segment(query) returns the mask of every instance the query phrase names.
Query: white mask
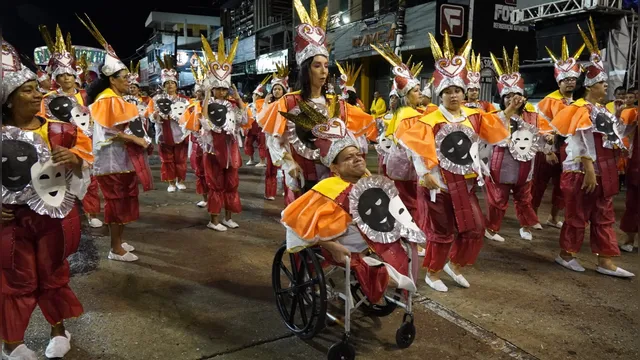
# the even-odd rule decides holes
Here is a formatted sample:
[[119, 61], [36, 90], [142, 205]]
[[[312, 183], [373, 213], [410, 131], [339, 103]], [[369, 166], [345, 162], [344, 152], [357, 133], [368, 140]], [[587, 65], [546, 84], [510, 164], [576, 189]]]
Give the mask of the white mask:
[[54, 165], [51, 159], [43, 164], [37, 161], [31, 168], [32, 185], [39, 197], [48, 205], [55, 207], [60, 206], [65, 198], [66, 192], [66, 170], [64, 165]]
[[74, 107], [71, 111], [71, 121], [86, 134], [89, 129], [91, 121], [91, 116], [88, 110], [84, 110], [78, 107]]
[[389, 207], [389, 211], [392, 216], [402, 225], [407, 228], [411, 230], [417, 231], [421, 231], [416, 224], [410, 213], [402, 201], [399, 196], [395, 196], [390, 200]]
[[171, 114], [174, 118], [179, 119], [181, 118], [185, 111], [186, 107], [187, 104], [183, 102], [174, 102], [171, 106]]
[[526, 157], [530, 150], [533, 145], [534, 135], [531, 131], [525, 128], [522, 128], [512, 133], [511, 138], [512, 143], [513, 141], [513, 149], [516, 153], [522, 157]]

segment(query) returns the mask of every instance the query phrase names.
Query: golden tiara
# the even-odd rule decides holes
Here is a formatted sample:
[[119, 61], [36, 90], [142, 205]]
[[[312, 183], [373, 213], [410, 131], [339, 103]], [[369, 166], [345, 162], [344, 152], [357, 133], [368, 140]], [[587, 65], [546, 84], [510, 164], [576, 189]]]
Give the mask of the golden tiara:
[[132, 59], [130, 62], [129, 72], [132, 74], [139, 74], [140, 64], [139, 60], [135, 66], [134, 67], [134, 62]]
[[496, 70], [497, 76], [501, 76], [504, 74], [511, 74], [519, 72], [519, 51], [516, 45], [513, 55], [513, 59], [511, 61], [508, 54], [506, 48], [503, 47], [503, 64], [501, 65], [499, 60], [495, 56], [492, 52], [490, 56]]
[[336, 61], [336, 64], [341, 74], [346, 76], [346, 80], [345, 85], [348, 86], [354, 86], [355, 83], [359, 75], [362, 68], [361, 64], [356, 70], [355, 65], [348, 63], [346, 63], [344, 69], [343, 67], [340, 63]]
[[[562, 41], [561, 60], [566, 62], [569, 58], [569, 50], [568, 45], [566, 39], [566, 37], [563, 37]], [[585, 49], [586, 44], [583, 44], [574, 54], [572, 57], [577, 60]], [[558, 62], [558, 58], [549, 48], [545, 46], [545, 48], [548, 53], [554, 62]]]
[[238, 44], [238, 38], [237, 36], [232, 44], [228, 56], [225, 52], [225, 48], [224, 39], [223, 33], [221, 33], [218, 40], [218, 49], [217, 54], [214, 53], [207, 39], [201, 34], [201, 39], [203, 47], [203, 50], [207, 59], [207, 61], [211, 62], [216, 61], [221, 64], [226, 63], [231, 64], [234, 60]]
[[433, 56], [436, 61], [447, 58], [446, 59], [450, 60], [457, 55], [467, 59], [471, 50], [472, 39], [467, 39], [456, 55], [455, 49], [449, 35], [447, 31], [445, 31], [442, 47], [440, 45], [433, 35], [434, 34], [429, 33], [430, 42]]
[[476, 55], [474, 51], [472, 50], [471, 54], [470, 61], [467, 62], [467, 70], [470, 72], [478, 73], [481, 71], [482, 65], [481, 59], [481, 55], [479, 54]]
[[276, 66], [276, 71], [273, 75], [274, 78], [282, 79], [286, 78], [289, 74], [289, 70], [288, 66], [284, 63], [279, 63], [279, 62], [275, 64]]
[[294, 0], [294, 6], [299, 17], [301, 22], [326, 30], [326, 27], [328, 19], [328, 7], [325, 8], [320, 16], [318, 16], [318, 12], [315, 0], [310, 0], [310, 8], [308, 13], [305, 7], [300, 0]]
[[579, 31], [583, 39], [586, 46], [592, 54], [601, 55], [600, 50], [598, 47], [598, 41], [596, 36], [595, 27], [592, 17], [589, 16], [588, 27], [590, 38], [585, 33], [579, 25], [578, 26]]
[[377, 46], [372, 44], [371, 47], [375, 50], [393, 66], [396, 67], [404, 67], [408, 68], [413, 76], [417, 76], [423, 68], [422, 62], [417, 63], [412, 65], [412, 57], [411, 56], [405, 65], [402, 60], [393, 50], [388, 44], [382, 45]]

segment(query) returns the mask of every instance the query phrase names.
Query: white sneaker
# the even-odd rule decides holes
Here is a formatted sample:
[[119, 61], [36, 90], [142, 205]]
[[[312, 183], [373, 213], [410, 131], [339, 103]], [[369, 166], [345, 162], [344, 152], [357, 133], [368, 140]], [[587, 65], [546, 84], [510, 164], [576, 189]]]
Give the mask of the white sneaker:
[[210, 221], [207, 225], [207, 229], [208, 228], [221, 232], [227, 231], [227, 228], [223, 225], [219, 223], [216, 225], [215, 225], [211, 222]]
[[177, 189], [181, 190], [185, 190], [187, 189], [186, 185], [183, 185], [185, 184], [181, 182], [177, 182], [176, 187], [177, 185]]
[[542, 230], [543, 228], [541, 224], [540, 223], [536, 223], [538, 224], [535, 224], [532, 228], [536, 230]]
[[425, 257], [426, 253], [426, 249], [423, 248], [419, 250], [417, 254], [420, 257]]
[[607, 275], [612, 276], [623, 278], [628, 278], [633, 277], [636, 275], [632, 273], [619, 267], [617, 267], [615, 271], [614, 271], [598, 266], [596, 270], [599, 273]]
[[425, 277], [425, 282], [426, 282], [428, 286], [437, 291], [442, 292], [447, 292], [448, 290], [447, 286], [440, 280], [435, 281], [431, 281], [428, 275], [426, 276]]
[[532, 233], [527, 231], [523, 228], [520, 228], [520, 237], [525, 240], [532, 241]]
[[249, 166], [256, 164], [253, 162], [253, 159], [251, 159], [245, 164]]
[[234, 229], [239, 227], [239, 226], [236, 222], [231, 219], [227, 220], [226, 219], [222, 221], [222, 224], [228, 228]]
[[99, 228], [103, 226], [103, 222], [100, 220], [96, 218], [91, 218], [90, 217], [89, 222], [90, 227], [95, 228]]
[[630, 252], [630, 253], [634, 251], [634, 247], [633, 244], [623, 244], [625, 245], [620, 245], [620, 249], [626, 252]]
[[125, 253], [125, 255], [119, 255], [114, 253], [110, 251], [108, 257], [108, 259], [117, 261], [128, 262], [133, 262], [138, 260], [138, 257], [130, 252]]
[[176, 191], [176, 187], [172, 184], [170, 184], [167, 189], [167, 192], [172, 193]]
[[130, 252], [135, 251], [135, 247], [132, 246], [125, 242], [126, 243], [122, 243], [121, 246], [125, 251]]
[[493, 235], [487, 230], [485, 230], [485, 234], [484, 235], [487, 239], [499, 242], [504, 242], [505, 240], [504, 238], [497, 233], [493, 234]]
[[9, 354], [6, 354], [4, 350], [2, 352], [2, 360], [38, 360], [37, 354], [31, 350], [27, 348], [25, 344], [21, 344]]
[[202, 208], [206, 208], [208, 204], [206, 201], [202, 200], [200, 201], [196, 204], [197, 207]]
[[585, 268], [580, 265], [578, 261], [574, 258], [572, 260], [568, 261], [564, 260], [561, 256], [557, 256], [555, 260], [556, 262], [564, 267], [573, 271], [580, 272], [584, 272]]
[[258, 167], [261, 168], [266, 167], [266, 163], [262, 162], [259, 163], [255, 165], [257, 166], [254, 167]]
[[465, 288], [469, 288], [470, 286], [469, 282], [464, 277], [463, 275], [459, 274], [458, 275], [450, 268], [449, 263], [447, 263], [444, 268], [444, 270], [456, 283]]
[[273, 201], [275, 200], [275, 197], [265, 197], [266, 200]]
[[563, 225], [563, 221], [559, 221], [556, 223], [555, 223], [549, 219], [546, 221], [546, 225], [551, 226], [556, 228], [561, 229]]
[[45, 356], [50, 359], [55, 358], [62, 358], [68, 353], [71, 348], [70, 343], [71, 336], [69, 332], [65, 331], [66, 337], [62, 336], [57, 336], [51, 339], [47, 347], [46, 346]]

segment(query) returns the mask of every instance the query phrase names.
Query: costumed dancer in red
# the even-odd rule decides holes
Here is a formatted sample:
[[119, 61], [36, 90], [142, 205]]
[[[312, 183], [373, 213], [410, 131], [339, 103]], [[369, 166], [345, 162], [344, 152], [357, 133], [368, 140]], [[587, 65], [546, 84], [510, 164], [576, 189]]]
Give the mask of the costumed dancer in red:
[[633, 252], [635, 239], [638, 232], [638, 228], [640, 224], [640, 143], [640, 126], [638, 126], [638, 109], [636, 108], [622, 110], [621, 120], [630, 128], [629, 135], [631, 143], [629, 150], [631, 155], [627, 162], [627, 167], [625, 173], [625, 184], [627, 188], [626, 195], [625, 210], [620, 223], [620, 229], [626, 234], [626, 238], [624, 242], [620, 247], [624, 252]]
[[47, 72], [40, 69], [37, 69], [37, 73], [38, 89], [43, 95], [49, 93], [52, 89], [52, 84], [51, 79]]
[[180, 190], [186, 190], [184, 182], [186, 178], [188, 145], [187, 138], [180, 125], [180, 120], [184, 114], [189, 103], [189, 99], [177, 93], [178, 85], [178, 74], [175, 70], [172, 57], [165, 54], [164, 59], [156, 58], [161, 67], [161, 83], [165, 91], [153, 97], [148, 106], [146, 116], [155, 123], [156, 141], [159, 145], [159, 153], [161, 160], [161, 181], [169, 183], [167, 191], [171, 193]]
[[[253, 102], [249, 106], [249, 123], [244, 127], [245, 133], [244, 152], [251, 159], [245, 164], [249, 166], [254, 165], [257, 167], [267, 167], [265, 160], [268, 152], [266, 145], [266, 138], [255, 118], [262, 110], [265, 102], [265, 97], [267, 93], [266, 85], [272, 76], [270, 75], [265, 78], [253, 92], [252, 97]], [[257, 164], [254, 160], [254, 156], [255, 150], [254, 143], [258, 143], [258, 152], [260, 160]]]
[[586, 73], [584, 84], [586, 91], [585, 97], [576, 101], [555, 115], [552, 125], [560, 135], [566, 137], [566, 158], [563, 162], [563, 171], [560, 184], [566, 201], [565, 220], [560, 233], [560, 253], [556, 259], [557, 263], [568, 269], [579, 272], [585, 271], [575, 257], [583, 244], [587, 223], [590, 227], [590, 243], [592, 252], [598, 256], [598, 265], [596, 271], [602, 274], [619, 277], [633, 277], [634, 274], [615, 265], [611, 258], [620, 255], [614, 229], [615, 217], [613, 205], [613, 196], [619, 192], [619, 186], [615, 154], [617, 148], [623, 148], [622, 138], [626, 135], [627, 126], [619, 119], [623, 107], [621, 103], [616, 104], [616, 114], [611, 114], [601, 102], [605, 101], [607, 94], [607, 77], [595, 33], [595, 27], [591, 18], [588, 23], [590, 36], [586, 35], [578, 25], [579, 30], [590, 53], [590, 62], [585, 69]]
[[464, 106], [470, 108], [479, 109], [485, 112], [494, 112], [497, 110], [492, 103], [484, 100], [479, 100], [480, 95], [481, 83], [480, 85], [482, 63], [480, 54], [476, 54], [472, 51], [470, 60], [467, 64], [467, 77], [468, 83], [466, 95], [466, 101]]
[[549, 123], [539, 118], [535, 108], [526, 102], [524, 84], [524, 80], [519, 72], [519, 51], [515, 47], [512, 64], [505, 48], [503, 51], [503, 64], [491, 53], [491, 58], [498, 77], [497, 82], [501, 100], [500, 108], [504, 110], [514, 104], [516, 112], [510, 119], [499, 113], [504, 126], [510, 129], [511, 134], [508, 141], [494, 146], [489, 164], [491, 178], [486, 181], [487, 190], [488, 210], [486, 221], [485, 237], [491, 240], [504, 242], [504, 238], [498, 234], [508, 206], [510, 194], [513, 194], [517, 217], [521, 227], [519, 231], [521, 239], [532, 241], [532, 235], [531, 228], [538, 223], [538, 219], [532, 207], [531, 200], [531, 181], [533, 174], [533, 165], [536, 154], [543, 145], [544, 138], [540, 133], [542, 129], [547, 132], [551, 131]]
[[[552, 203], [551, 214], [544, 224], [560, 229], [564, 223], [560, 220], [560, 212], [566, 207], [560, 184], [560, 179], [562, 172], [562, 163], [566, 156], [564, 138], [554, 132], [546, 136], [553, 137], [553, 144], [544, 146], [543, 151], [537, 154], [534, 167], [534, 176], [532, 186], [532, 205], [537, 214], [549, 180], [553, 181]], [[548, 95], [537, 105], [539, 116], [548, 122], [552, 122], [557, 114], [573, 102], [573, 95], [581, 70], [577, 61], [585, 48], [584, 43], [574, 55], [570, 56], [566, 38], [562, 38], [562, 52], [560, 57], [556, 56], [548, 47], [547, 51], [554, 62], [554, 75], [560, 89]], [[533, 229], [542, 229], [542, 225], [536, 224]]]
[[111, 249], [108, 255], [108, 259], [128, 262], [138, 260], [137, 256], [131, 253], [135, 248], [123, 241], [124, 225], [137, 220], [139, 216], [138, 189], [138, 181], [142, 184], [144, 191], [152, 189], [152, 177], [146, 157], [146, 149], [150, 143], [150, 139], [134, 135], [131, 128], [133, 123], [139, 119], [140, 115], [137, 106], [123, 99], [129, 88], [129, 70], [119, 59], [113, 49], [106, 41], [89, 18], [81, 21], [106, 51], [105, 62], [100, 71], [100, 77], [92, 83], [88, 91], [91, 114], [94, 122], [93, 135], [93, 145], [95, 160], [93, 166], [93, 171], [105, 200], [104, 215], [104, 222], [109, 225], [111, 240]]
[[[509, 134], [502, 124], [498, 114], [485, 113], [480, 110], [463, 107], [466, 84], [466, 64], [471, 45], [469, 39], [457, 54], [451, 43], [448, 33], [445, 33], [443, 49], [430, 33], [431, 47], [436, 63], [434, 77], [435, 93], [442, 99], [439, 109], [423, 117], [400, 135], [398, 143], [410, 152], [420, 186], [428, 188], [418, 200], [425, 203], [424, 207], [427, 211], [427, 221], [423, 230], [428, 238], [424, 265], [428, 271], [425, 281], [432, 288], [438, 291], [448, 291], [447, 287], [439, 278], [442, 269], [462, 287], [469, 287], [469, 283], [460, 273], [461, 268], [474, 263], [483, 244], [484, 220], [474, 189], [476, 178], [482, 183], [482, 174], [478, 150], [479, 138], [490, 144], [495, 144], [506, 140]], [[503, 112], [505, 117], [509, 118], [516, 112], [513, 104]]]
[[433, 78], [431, 78], [424, 87], [421, 92], [421, 103], [419, 107], [418, 106], [418, 111], [422, 112], [425, 115], [438, 109], [438, 106], [432, 103], [432, 90]]
[[2, 40], [2, 86], [0, 93], [3, 120], [2, 133], [2, 234], [0, 240], [0, 335], [3, 341], [2, 359], [37, 360], [37, 354], [24, 345], [24, 336], [33, 312], [37, 305], [51, 327], [51, 339], [44, 353], [47, 358], [62, 358], [70, 349], [70, 334], [65, 329], [64, 320], [80, 316], [83, 312], [83, 307], [69, 285], [69, 265], [66, 258], [77, 250], [80, 239], [81, 219], [76, 200], [83, 198], [89, 182], [88, 165], [93, 161], [90, 139], [74, 125], [37, 116], [42, 98], [36, 79], [36, 74], [21, 64], [19, 55], [12, 46]]
[[[278, 101], [270, 104], [265, 113], [259, 120], [264, 132], [272, 138], [267, 143], [274, 165], [281, 165], [284, 171], [286, 187], [285, 204], [289, 203], [311, 188], [320, 180], [330, 175], [329, 169], [318, 161], [320, 155], [312, 142], [313, 135], [310, 128], [306, 128], [304, 124], [296, 124], [286, 119], [281, 113], [296, 113], [300, 112], [299, 103], [304, 102], [322, 112], [326, 112], [329, 96], [324, 93], [326, 81], [328, 77], [328, 52], [325, 42], [325, 30], [328, 19], [328, 9], [323, 10], [322, 16], [318, 16], [315, 0], [311, 0], [310, 15], [300, 0], [294, 0], [294, 6], [302, 23], [296, 27], [295, 45], [296, 61], [300, 67], [297, 86], [298, 90], [287, 94]], [[357, 137], [363, 134], [371, 127], [375, 125], [375, 119], [358, 108], [340, 100], [341, 113], [340, 118]], [[316, 33], [318, 37], [309, 38], [308, 33]]]
[[[218, 231], [225, 231], [229, 228], [234, 229], [240, 227], [232, 218], [232, 214], [241, 212], [242, 208], [238, 191], [239, 183], [238, 170], [242, 163], [238, 140], [241, 127], [249, 121], [246, 107], [234, 85], [231, 84], [231, 70], [238, 43], [238, 37], [234, 40], [228, 54], [226, 55], [223, 35], [220, 33], [217, 57], [213, 52], [210, 45], [203, 35], [202, 40], [208, 70], [204, 83], [205, 95], [203, 110], [204, 119], [202, 120], [203, 128], [207, 137], [203, 161], [208, 189], [208, 211], [210, 215], [210, 221], [206, 227]], [[222, 221], [218, 220], [223, 208], [226, 214]], [[229, 88], [233, 88], [233, 98], [229, 98]], [[209, 95], [213, 89], [213, 98]]]

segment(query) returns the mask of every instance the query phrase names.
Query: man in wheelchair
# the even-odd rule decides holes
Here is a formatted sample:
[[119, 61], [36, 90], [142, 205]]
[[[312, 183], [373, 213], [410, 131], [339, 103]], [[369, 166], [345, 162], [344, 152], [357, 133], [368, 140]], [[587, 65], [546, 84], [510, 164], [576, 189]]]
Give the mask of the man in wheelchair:
[[283, 212], [281, 221], [287, 229], [287, 248], [289, 252], [296, 252], [311, 246], [319, 246], [329, 262], [335, 265], [344, 265], [349, 257], [350, 265], [364, 293], [372, 304], [382, 300], [388, 285], [414, 293], [417, 289], [408, 269], [411, 257], [412, 272], [419, 270], [415, 243], [425, 243], [425, 236], [416, 225], [402, 202], [392, 181], [383, 176], [371, 176], [361, 155], [355, 137], [347, 132], [344, 137], [326, 136], [319, 132], [314, 132], [321, 162], [331, 170], [333, 176], [322, 180], [309, 191], [287, 206]]

